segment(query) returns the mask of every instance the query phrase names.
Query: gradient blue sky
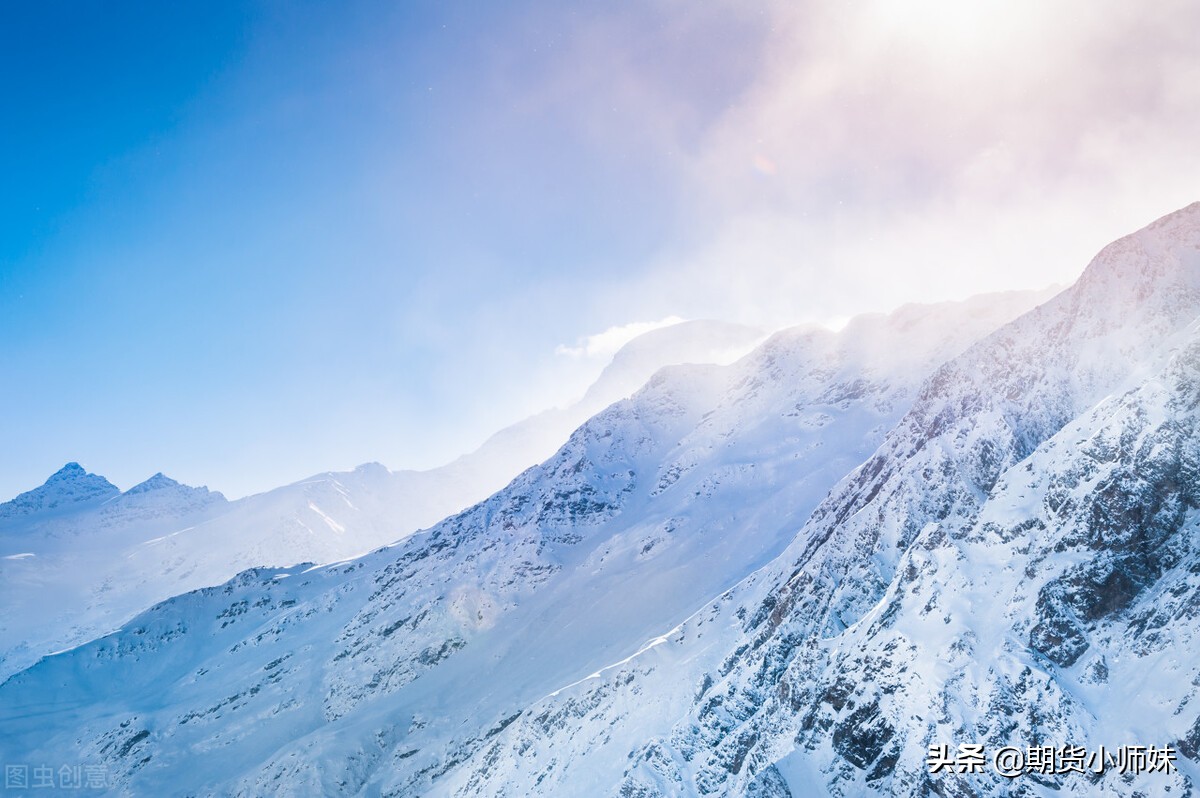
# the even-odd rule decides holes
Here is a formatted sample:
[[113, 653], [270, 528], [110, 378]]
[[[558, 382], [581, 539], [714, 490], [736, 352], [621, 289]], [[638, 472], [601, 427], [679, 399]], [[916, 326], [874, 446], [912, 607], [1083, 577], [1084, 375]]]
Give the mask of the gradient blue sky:
[[596, 331], [669, 317], [715, 317], [773, 326], [991, 290], [1071, 280], [1106, 241], [1199, 197], [1200, 65], [1192, 39], [1200, 13], [1187, 2], [973, 2], [605, 3], [286, 2], [175, 4], [51, 0], [0, 9], [0, 420], [0, 500], [37, 484], [66, 460], [77, 460], [125, 488], [157, 471], [236, 496], [373, 459], [394, 467], [430, 467], [473, 447], [501, 425], [578, 395], [604, 359], [562, 353]]

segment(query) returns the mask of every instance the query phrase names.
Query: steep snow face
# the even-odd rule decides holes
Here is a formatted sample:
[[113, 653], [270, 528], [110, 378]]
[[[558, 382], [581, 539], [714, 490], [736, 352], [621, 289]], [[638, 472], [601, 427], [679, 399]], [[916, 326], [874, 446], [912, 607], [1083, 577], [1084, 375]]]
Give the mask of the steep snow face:
[[0, 685], [0, 715], [6, 730], [0, 753], [10, 761], [56, 758], [109, 761], [119, 789], [253, 795], [275, 792], [418, 794], [450, 785], [529, 707], [600, 679], [612, 663], [664, 648], [659, 635], [774, 558], [833, 484], [872, 451], [909, 407], [924, 374], [1039, 299], [1025, 295], [903, 311], [854, 323], [841, 333], [813, 329], [782, 332], [730, 367], [688, 366], [663, 369], [640, 392], [593, 417], [548, 461], [525, 472], [495, 496], [421, 533], [354, 561], [310, 570], [248, 572], [227, 585], [172, 599], [133, 620], [117, 633], [40, 662]]
[[88, 473], [77, 463], [71, 462], [52, 475], [41, 487], [21, 494], [11, 501], [0, 504], [0, 521], [51, 512], [75, 509], [79, 506], [93, 504], [118, 494], [119, 490], [101, 476]]
[[651, 650], [531, 707], [443, 783], [443, 792], [534, 794], [580, 791], [626, 795], [1012, 795], [1189, 795], [1196, 766], [1184, 760], [1178, 773], [1121, 777], [1112, 768], [1100, 779], [1035, 774], [1012, 782], [993, 774], [928, 773], [925, 758], [931, 744], [983, 743], [991, 752], [1001, 745], [1176, 745], [1185, 757], [1198, 757], [1200, 660], [1196, 659], [1200, 450], [1197, 428], [1200, 386], [1200, 208], [1197, 203], [1103, 250], [1074, 288], [1000, 330], [937, 370], [880, 449], [829, 493], [782, 556], [669, 633]]

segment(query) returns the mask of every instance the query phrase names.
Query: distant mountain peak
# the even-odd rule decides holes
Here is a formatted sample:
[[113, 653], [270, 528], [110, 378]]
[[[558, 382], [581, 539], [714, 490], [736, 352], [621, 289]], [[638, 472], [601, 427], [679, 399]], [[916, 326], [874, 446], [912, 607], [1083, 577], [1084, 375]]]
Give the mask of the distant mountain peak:
[[21, 494], [10, 501], [0, 505], [0, 519], [16, 518], [87, 502], [110, 498], [120, 493], [119, 489], [103, 477], [86, 471], [79, 463], [73, 461], [66, 464], [52, 475], [39, 487]]
[[121, 501], [114, 504], [127, 509], [131, 503], [138, 506], [145, 506], [148, 501], [157, 507], [166, 503], [181, 509], [214, 502], [225, 502], [224, 496], [218, 492], [214, 492], [203, 486], [197, 487], [184, 484], [167, 476], [161, 472], [157, 472], [146, 480], [130, 488], [121, 495]]
[[172, 487], [181, 487], [181, 483], [168, 477], [161, 472], [157, 472], [152, 476], [144, 481], [132, 487], [125, 492], [126, 495], [134, 495]]

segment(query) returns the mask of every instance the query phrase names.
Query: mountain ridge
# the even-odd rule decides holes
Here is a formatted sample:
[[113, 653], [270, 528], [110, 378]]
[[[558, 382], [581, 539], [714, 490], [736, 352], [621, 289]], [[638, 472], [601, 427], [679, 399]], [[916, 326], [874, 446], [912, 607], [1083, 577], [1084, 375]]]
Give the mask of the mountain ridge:
[[[914, 308], [852, 321], [841, 332], [808, 328], [781, 331], [729, 366], [680, 365], [659, 370], [640, 391], [589, 418], [550, 459], [519, 474], [502, 490], [427, 529], [357, 559], [323, 566], [249, 570], [222, 585], [170, 598], [105, 637], [40, 661], [0, 682], [0, 760], [107, 761], [115, 791], [385, 795], [853, 796], [1129, 795], [1188, 792], [1200, 740], [1200, 664], [1189, 654], [1200, 633], [1200, 323], [1200, 202], [1104, 247], [1073, 286], [1028, 311], [1018, 299]], [[1008, 780], [995, 774], [928, 771], [930, 745], [1175, 744], [1182, 756], [1178, 773]]]
[[184, 486], [159, 474], [122, 493], [110, 484], [102, 496], [48, 513], [28, 511], [0, 523], [0, 556], [21, 554], [20, 560], [0, 561], [0, 603], [11, 611], [0, 622], [0, 678], [36, 661], [38, 655], [71, 646], [115, 628], [141, 610], [180, 592], [220, 583], [249, 568], [343, 561], [405, 537], [494, 493], [531, 466], [549, 457], [582, 421], [642, 383], [659, 367], [680, 357], [698, 362], [729, 359], [762, 335], [754, 328], [700, 320], [652, 332], [650, 340], [635, 339], [627, 343], [584, 399], [567, 408], [552, 410], [501, 430], [475, 452], [428, 472], [392, 471], [379, 464], [365, 464], [349, 472], [324, 472], [267, 492], [229, 502], [218, 492]]
[[[237, 783], [196, 781], [189, 789], [250, 795], [277, 789], [347, 792], [365, 788], [421, 792], [446, 781], [435, 775], [478, 751], [492, 729], [511, 728], [521, 707], [639, 650], [643, 643], [776, 557], [799, 522], [839, 478], [872, 450], [914, 397], [921, 368], [929, 368], [1028, 306], [1030, 295], [1000, 301], [986, 313], [966, 302], [938, 307], [951, 337], [931, 337], [919, 326], [892, 327], [885, 317], [842, 334], [808, 329], [778, 334], [731, 367], [675, 366], [659, 372], [640, 392], [593, 417], [549, 461], [524, 473], [497, 495], [413, 537], [349, 563], [302, 572], [249, 572], [225, 587], [174, 599], [131, 622], [127, 629], [21, 672], [0, 686], [0, 704], [21, 705], [43, 680], [56, 680], [61, 667], [81, 668], [92, 686], [114, 681], [133, 692], [108, 705], [133, 708], [83, 721], [70, 738], [83, 737], [90, 756], [111, 744], [166, 763], [195, 746], [212, 751], [217, 713], [284, 713], [259, 731], [272, 747], [266, 752], [236, 732], [240, 754], [227, 768]], [[14, 717], [7, 719], [13, 740], [50, 756], [57, 743]], [[151, 790], [171, 770], [144, 769], [131, 762], [120, 766], [120, 782]], [[169, 668], [178, 690], [153, 687], [137, 665], [143, 657]], [[161, 710], [139, 710], [149, 689]], [[365, 741], [378, 735], [382, 750]], [[883, 356], [889, 346], [904, 356]]]
[[[1007, 531], [979, 515], [1027, 464], [1070, 433], [1073, 422], [1089, 430], [1130, 395], [1161, 392], [1158, 374], [1173, 375], [1183, 419], [1196, 410], [1196, 295], [1168, 278], [1155, 294], [1132, 291], [1133, 306], [1081, 308], [1077, 300], [1101, 281], [1091, 279], [982, 340], [930, 377], [913, 408], [878, 451], [832, 492], [781, 558], [673, 634], [647, 658], [686, 658], [707, 624], [727, 625], [730, 655], [691, 672], [678, 668], [659, 678], [652, 663], [633, 661], [588, 691], [577, 688], [535, 717], [514, 723], [484, 755], [505, 762], [514, 761], [506, 745], [533, 747], [554, 758], [570, 757], [571, 741], [555, 744], [536, 720], [607, 692], [616, 707], [619, 695], [682, 692], [671, 684], [690, 685], [673, 728], [628, 751], [631, 761], [618, 785], [621, 795], [728, 794], [1003, 795], [1011, 785], [1003, 780], [923, 773], [924, 754], [932, 743], [985, 741], [992, 746], [1012, 743], [1002, 719], [1017, 713], [1026, 740], [1123, 742], [1087, 732], [1086, 716], [1070, 710], [1073, 676], [1056, 675], [1056, 668], [1072, 666], [1095, 635], [1072, 620], [1077, 614], [1117, 626], [1130, 606], [1154, 619], [1153, 605], [1136, 598], [1157, 586], [1161, 568], [1114, 570], [1102, 553], [1033, 585], [1018, 624], [1024, 645], [988, 634], [1001, 620], [970, 622], [994, 603], [986, 570], [1005, 560], [999, 552], [1036, 532], [1051, 535], [1044, 547], [1078, 545], [1054, 536], [1021, 496]], [[1181, 484], [1171, 460], [1181, 433], [1196, 426], [1168, 420], [1154, 446], [1129, 449], [1122, 430], [1094, 459], [1119, 463], [1139, 452], [1144, 464], [1121, 472], [1129, 482], [1157, 472], [1165, 485]], [[1172, 489], [1124, 489], [1094, 506], [1138, 507], [1139, 496], [1164, 509], [1157, 536], [1186, 548], [1197, 498], [1186, 499], [1191, 516], [1172, 511]], [[1176, 248], [1166, 264], [1183, 267], [1183, 287], [1194, 285], [1193, 259], [1200, 236], [1195, 205], [1149, 230], [1167, 229]], [[918, 684], [923, 674], [939, 680], [949, 666], [912, 658], [939, 646], [965, 679], [982, 670], [982, 697], [955, 690], [971, 682], [946, 679], [940, 695]], [[1115, 254], [1133, 257], [1132, 277], [1144, 274], [1140, 257], [1162, 240], [1143, 230], [1105, 249], [1093, 264], [1107, 270]], [[462, 767], [458, 795], [503, 784], [532, 786], [529, 773], [485, 773], [478, 762]], [[1132, 329], [1131, 339], [1160, 343], [1150, 354], [1112, 344], [1111, 329]], [[919, 619], [938, 605], [939, 594], [956, 633], [949, 636]], [[1162, 719], [1173, 741], [1194, 754], [1195, 728]], [[1161, 781], [1141, 777], [1140, 789], [1189, 789], [1186, 775]], [[1112, 654], [1086, 663], [1093, 684], [1102, 684]], [[1075, 794], [1094, 794], [1095, 784], [1059, 779], [1054, 786]], [[959, 702], [991, 706], [991, 716], [965, 710], [926, 712], [927, 707], [957, 707]], [[1094, 530], [1103, 516], [1079, 509], [1074, 523]], [[1129, 413], [1119, 428], [1146, 427], [1146, 411]], [[974, 563], [978, 584], [966, 584], [958, 571]], [[1072, 506], [1062, 497], [1044, 502], [1053, 514]], [[910, 638], [896, 630], [899, 619], [923, 632]], [[1080, 345], [1073, 354], [1059, 344], [1074, 335]], [[1185, 598], [1196, 595], [1187, 580], [1175, 584]], [[1063, 362], [1078, 370], [1070, 380], [1056, 370]], [[1086, 469], [1072, 479], [1087, 496]], [[1194, 475], [1196, 457], [1193, 437], [1187, 467]], [[1040, 691], [1029, 682], [1040, 677], [1052, 687]], [[1006, 672], [983, 669], [1015, 660]], [[1173, 696], [1177, 713], [1189, 698]], [[1133, 701], [1118, 706], [1136, 717]], [[941, 735], [923, 730], [925, 717]], [[1187, 663], [1185, 644], [1174, 660]], [[1105, 312], [1122, 324], [1103, 324]], [[958, 588], [937, 590], [939, 579]], [[1147, 312], [1131, 320], [1129, 308]], [[580, 745], [599, 744], [585, 734]]]

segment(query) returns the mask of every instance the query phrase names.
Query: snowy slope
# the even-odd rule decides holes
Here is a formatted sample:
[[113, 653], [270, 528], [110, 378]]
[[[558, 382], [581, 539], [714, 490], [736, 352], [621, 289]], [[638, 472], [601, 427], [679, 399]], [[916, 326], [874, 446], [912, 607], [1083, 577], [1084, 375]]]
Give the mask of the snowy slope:
[[[247, 572], [228, 584], [168, 600], [104, 638], [43, 660], [0, 685], [1, 758], [11, 761], [106, 761], [119, 788], [136, 792], [420, 794], [476, 777], [468, 768], [531, 707], [577, 690], [566, 687], [638, 652], [645, 644], [777, 557], [832, 486], [875, 449], [913, 403], [924, 375], [1039, 300], [1034, 294], [1013, 294], [860, 318], [838, 333], [817, 329], [785, 330], [730, 367], [686, 366], [661, 370], [640, 392], [593, 417], [548, 461], [523, 473], [498, 494], [429, 530], [351, 562], [321, 568]], [[530, 785], [514, 782], [510, 794], [524, 794]]]
[[[171, 566], [156, 562], [152, 572], [142, 574], [131, 559], [142, 542], [169, 532], [201, 524], [228, 512], [229, 505], [221, 494], [186, 486], [159, 474], [122, 493], [105, 479], [71, 463], [50, 477], [44, 485], [1, 507], [23, 506], [27, 510], [0, 517], [0, 637], [0, 678], [36, 660], [40, 655], [92, 638], [116, 625], [109, 622], [113, 613], [136, 611], [146, 606], [139, 584], [150, 578], [162, 587], [150, 591], [153, 601], [177, 586], [195, 587], [185, 579], [177, 582]], [[33, 505], [26, 496], [86, 496], [78, 501], [45, 500]]]
[[[781, 557], [663, 636], [653, 649], [532, 706], [446, 779], [438, 794], [788, 795], [1191, 795], [1200, 745], [1200, 658], [1195, 655], [1199, 620], [1200, 444], [1200, 205], [1196, 203], [1105, 249], [1072, 289], [994, 334], [938, 370], [876, 452], [829, 493]], [[991, 773], [927, 772], [925, 756], [938, 743], [1030, 746], [1175, 745], [1182, 754], [1178, 774], [1119, 775], [1111, 766], [1102, 777], [1035, 774], [1011, 781]]]
[[499, 432], [476, 451], [435, 470], [391, 472], [379, 464], [366, 464], [350, 472], [321, 474], [291, 485], [227, 504], [220, 494], [183, 486], [159, 474], [121, 494], [110, 482], [70, 463], [42, 486], [0, 506], [0, 656], [0, 679], [36, 661], [39, 656], [95, 638], [169, 596], [220, 583], [251, 567], [335, 562], [357, 556], [428, 526], [500, 489], [521, 471], [549, 457], [584, 419], [636, 389], [663, 365], [686, 362], [729, 362], [762, 338], [760, 330], [711, 320], [681, 323], [640, 336], [620, 350], [585, 397], [570, 407], [547, 411]]

